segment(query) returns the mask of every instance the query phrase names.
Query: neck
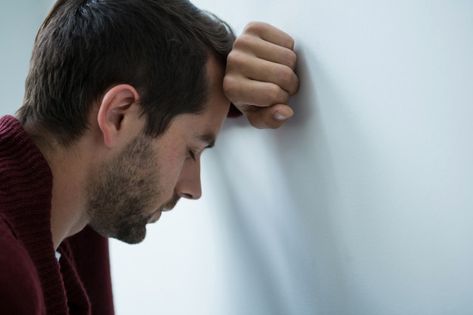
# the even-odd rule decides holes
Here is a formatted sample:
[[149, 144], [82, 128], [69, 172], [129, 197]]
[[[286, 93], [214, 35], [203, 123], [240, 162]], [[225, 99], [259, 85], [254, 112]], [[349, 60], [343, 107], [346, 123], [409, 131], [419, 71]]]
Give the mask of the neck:
[[83, 229], [88, 223], [88, 217], [86, 212], [84, 192], [85, 172], [84, 163], [85, 159], [81, 156], [79, 148], [80, 142], [72, 145], [66, 148], [59, 144], [52, 141], [46, 141], [43, 137], [31, 135], [33, 140], [43, 155], [50, 166], [53, 177], [53, 181], [51, 207], [51, 231], [54, 247], [56, 250], [64, 239], [77, 233]]
[[53, 185], [51, 205], [51, 229], [53, 241], [55, 249], [59, 246], [64, 239], [81, 231], [87, 225], [88, 221], [85, 208], [83, 193], [83, 179], [78, 175], [81, 168], [76, 165], [68, 164], [69, 159], [65, 157], [59, 157], [59, 159], [52, 159], [51, 167], [53, 176]]

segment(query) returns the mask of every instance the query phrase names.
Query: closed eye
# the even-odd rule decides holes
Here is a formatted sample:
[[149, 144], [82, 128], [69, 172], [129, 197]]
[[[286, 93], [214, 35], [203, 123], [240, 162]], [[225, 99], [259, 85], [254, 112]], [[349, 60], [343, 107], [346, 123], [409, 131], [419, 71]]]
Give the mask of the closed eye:
[[196, 161], [196, 154], [193, 152], [195, 151], [189, 150], [188, 151], [189, 156], [193, 159], [192, 160]]

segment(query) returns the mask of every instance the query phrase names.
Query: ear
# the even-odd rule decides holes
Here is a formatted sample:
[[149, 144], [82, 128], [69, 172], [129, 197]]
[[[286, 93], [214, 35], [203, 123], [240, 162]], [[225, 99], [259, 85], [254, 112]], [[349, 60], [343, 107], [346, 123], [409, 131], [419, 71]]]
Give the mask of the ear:
[[[121, 84], [112, 87], [105, 93], [100, 103], [97, 118], [98, 126], [102, 133], [104, 144], [110, 148], [120, 143], [123, 138], [128, 138], [133, 135], [129, 133], [137, 129], [140, 118], [139, 95], [133, 86], [126, 84]], [[127, 130], [131, 128], [134, 130]]]

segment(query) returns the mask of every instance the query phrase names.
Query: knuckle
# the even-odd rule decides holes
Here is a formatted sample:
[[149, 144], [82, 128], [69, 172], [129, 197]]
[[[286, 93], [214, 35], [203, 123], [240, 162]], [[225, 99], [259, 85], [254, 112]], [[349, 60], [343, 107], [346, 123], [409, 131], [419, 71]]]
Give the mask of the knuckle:
[[248, 47], [253, 43], [253, 36], [246, 34], [242, 34], [236, 39], [233, 45], [233, 48], [236, 49], [240, 49]]
[[295, 69], [297, 62], [297, 57], [296, 53], [292, 50], [287, 50], [286, 56], [285, 57], [286, 63], [291, 69]]
[[287, 92], [282, 89], [280, 89], [280, 92], [278, 102], [280, 103], [284, 103], [284, 104], [288, 103], [289, 99], [289, 94]]
[[287, 44], [287, 48], [288, 47], [291, 49], [293, 49], [295, 44], [295, 42], [293, 38], [289, 36], [288, 36], [286, 44]]
[[242, 53], [237, 50], [233, 50], [228, 54], [227, 59], [227, 68], [232, 69], [232, 67], [237, 66], [241, 63], [244, 58], [242, 55]]
[[272, 103], [279, 97], [280, 93], [280, 88], [277, 86], [272, 84], [268, 87], [267, 92], [267, 97], [270, 101], [270, 103]]
[[271, 84], [268, 89], [267, 94], [268, 99], [271, 104], [280, 103], [285, 103], [288, 97], [287, 98], [287, 93], [277, 85], [275, 84]]
[[284, 66], [278, 71], [278, 75], [277, 76], [281, 85], [286, 88], [287, 88], [292, 85], [293, 79], [294, 81], [293, 70], [288, 67]]
[[226, 75], [223, 80], [223, 89], [224, 93], [227, 97], [231, 99], [236, 92], [238, 88], [238, 84], [236, 78], [230, 75]]
[[234, 56], [238, 54], [233, 50], [231, 51], [230, 52], [227, 57], [227, 68], [229, 63], [230, 64], [231, 64], [235, 62], [235, 58], [237, 58]]
[[263, 28], [265, 23], [254, 21], [252, 21], [247, 24], [245, 28], [245, 31], [249, 33], [257, 33]]
[[298, 78], [295, 74], [294, 72], [290, 72], [285, 82], [284, 89], [292, 95], [297, 91], [298, 85]]
[[[298, 79], [296, 75], [292, 69], [286, 66], [282, 66], [275, 75], [276, 79], [276, 83], [285, 91], [287, 91], [291, 94], [294, 94], [296, 92], [298, 85]], [[286, 92], [286, 95], [281, 96], [281, 99], [287, 99], [284, 97], [288, 94]]]

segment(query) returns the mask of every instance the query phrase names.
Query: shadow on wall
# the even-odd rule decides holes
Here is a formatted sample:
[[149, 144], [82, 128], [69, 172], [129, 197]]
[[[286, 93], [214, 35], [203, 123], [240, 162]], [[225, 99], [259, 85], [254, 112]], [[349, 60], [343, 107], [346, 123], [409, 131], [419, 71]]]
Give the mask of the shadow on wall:
[[[246, 304], [252, 307], [247, 314], [353, 314], [353, 305], [347, 301], [354, 297], [344, 265], [350, 261], [350, 255], [344, 247], [342, 229], [338, 223], [343, 201], [340, 190], [340, 168], [333, 156], [333, 151], [347, 153], [343, 163], [350, 163], [353, 153], [360, 149], [361, 138], [357, 133], [357, 126], [347, 108], [349, 103], [339, 97], [344, 93], [339, 90], [328, 72], [323, 69], [311, 50], [299, 51], [298, 73], [302, 83], [299, 92], [291, 101], [296, 115], [281, 129], [273, 131], [250, 131], [244, 119], [228, 123], [224, 143], [217, 151], [218, 157], [217, 168], [223, 184], [220, 188], [225, 196], [225, 220], [231, 235], [231, 240], [238, 252], [238, 259], [247, 282], [236, 281], [235, 288], [238, 297], [244, 291]], [[273, 174], [268, 174], [248, 171], [252, 161], [254, 161]], [[241, 142], [245, 149], [233, 155], [227, 154], [232, 150], [227, 143], [237, 143]], [[357, 143], [357, 147], [335, 147], [339, 137], [344, 137], [342, 143]], [[248, 184], [240, 184], [238, 177], [249, 175]], [[270, 201], [264, 201], [264, 194], [270, 194]], [[263, 180], [255, 184], [257, 176], [263, 176]], [[337, 121], [336, 125], [326, 123]]]
[[[358, 129], [347, 108], [350, 103], [339, 97], [343, 94], [329, 72], [322, 67], [315, 54], [309, 50], [303, 50], [298, 53], [298, 74], [301, 80], [300, 91], [292, 100], [296, 114], [283, 130], [273, 137], [273, 147], [284, 175], [287, 193], [294, 205], [291, 211], [291, 222], [286, 226], [288, 236], [297, 231], [299, 239], [285, 244], [290, 265], [294, 284], [304, 288], [300, 293], [306, 295], [307, 302], [313, 309], [304, 309], [304, 314], [326, 313], [333, 314], [355, 314], [353, 309], [348, 302], [352, 295], [344, 262], [350, 261], [350, 256], [343, 243], [340, 226], [340, 209], [344, 207], [339, 172], [339, 165], [334, 158], [341, 148], [336, 148], [337, 138], [342, 137], [348, 142], [357, 143], [361, 142], [357, 133]], [[330, 124], [337, 121], [336, 125]]]

